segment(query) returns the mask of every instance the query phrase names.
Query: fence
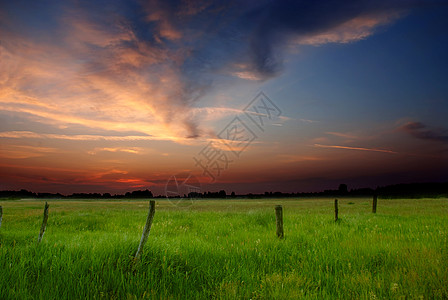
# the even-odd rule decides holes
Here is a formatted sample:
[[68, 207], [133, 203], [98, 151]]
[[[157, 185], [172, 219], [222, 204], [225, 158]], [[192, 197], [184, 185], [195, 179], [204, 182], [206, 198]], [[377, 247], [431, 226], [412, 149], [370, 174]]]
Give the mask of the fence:
[[[137, 261], [140, 258], [145, 244], [149, 236], [155, 213], [155, 204], [156, 204], [154, 200], [149, 200], [149, 209], [145, 225], [140, 242], [134, 257]], [[279, 239], [284, 239], [283, 205], [276, 205], [275, 208], [276, 230], [276, 234]], [[49, 215], [49, 206], [47, 202], [45, 202], [43, 217], [41, 228], [38, 237], [38, 244], [42, 241], [47, 226]], [[335, 222], [339, 221], [339, 212], [338, 199], [334, 199], [334, 216]], [[378, 198], [376, 194], [373, 196], [372, 207], [372, 213], [376, 213], [377, 209]], [[0, 227], [1, 229], [3, 214], [3, 209], [0, 205]]]

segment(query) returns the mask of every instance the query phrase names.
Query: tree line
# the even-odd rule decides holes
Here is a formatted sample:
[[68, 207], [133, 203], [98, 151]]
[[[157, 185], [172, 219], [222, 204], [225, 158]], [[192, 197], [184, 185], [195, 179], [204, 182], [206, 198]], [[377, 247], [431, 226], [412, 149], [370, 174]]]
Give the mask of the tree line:
[[[444, 183], [417, 183], [389, 185], [381, 187], [377, 187], [376, 189], [368, 188], [348, 189], [347, 184], [340, 184], [338, 189], [331, 190], [331, 189], [318, 192], [299, 192], [295, 193], [275, 192], [265, 192], [261, 194], [253, 194], [253, 193], [237, 195], [232, 191], [229, 195], [224, 189], [217, 192], [194, 192], [181, 196], [177, 198], [217, 198], [221, 199], [228, 198], [245, 198], [249, 199], [270, 198], [307, 197], [354, 197], [371, 196], [376, 195], [382, 198], [413, 198], [436, 197], [448, 197], [448, 182]], [[59, 193], [36, 193], [23, 189], [17, 191], [5, 190], [0, 192], [0, 198], [18, 199], [27, 198], [66, 199], [126, 199], [167, 198], [163, 195], [154, 196], [150, 190], [137, 190], [123, 194], [118, 194], [112, 195], [109, 193], [74, 193], [70, 195], [63, 195]]]

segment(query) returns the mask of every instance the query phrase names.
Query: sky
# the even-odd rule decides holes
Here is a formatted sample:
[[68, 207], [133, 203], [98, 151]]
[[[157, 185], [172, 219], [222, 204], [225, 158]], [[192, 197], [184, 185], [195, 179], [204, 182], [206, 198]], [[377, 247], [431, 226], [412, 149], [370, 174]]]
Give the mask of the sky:
[[196, 1], [190, 0], [166, 1], [86, 1], [82, 0], [56, 1], [0, 0], [0, 190], [26, 190], [67, 194], [78, 192], [121, 193], [145, 188], [162, 195], [173, 188], [173, 182], [205, 191], [225, 190], [229, 193], [302, 192], [336, 189], [341, 182], [347, 184], [349, 189], [410, 182], [448, 181], [448, 1], [381, 1], [299, 1]]

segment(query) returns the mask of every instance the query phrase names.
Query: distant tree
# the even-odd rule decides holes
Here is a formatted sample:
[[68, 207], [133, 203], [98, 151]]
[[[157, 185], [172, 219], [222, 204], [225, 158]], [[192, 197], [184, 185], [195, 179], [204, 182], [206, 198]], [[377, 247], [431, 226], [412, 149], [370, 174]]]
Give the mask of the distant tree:
[[201, 198], [203, 197], [202, 193], [198, 192], [191, 192], [189, 193], [188, 194], [188, 198]]
[[338, 190], [340, 194], [347, 194], [348, 192], [348, 188], [346, 184], [340, 184]]
[[235, 198], [236, 196], [235, 197], [235, 193], [233, 190], [231, 193], [231, 198]]
[[48, 193], [38, 193], [37, 196], [39, 198], [61, 198], [62, 196], [61, 194], [57, 193], [58, 194]]
[[226, 192], [224, 191], [226, 190], [220, 190], [218, 194], [218, 197], [221, 198], [226, 198], [227, 196]]
[[126, 197], [135, 198], [153, 198], [153, 196], [152, 192], [147, 189], [143, 191], [141, 190], [134, 191], [131, 193], [126, 193]]

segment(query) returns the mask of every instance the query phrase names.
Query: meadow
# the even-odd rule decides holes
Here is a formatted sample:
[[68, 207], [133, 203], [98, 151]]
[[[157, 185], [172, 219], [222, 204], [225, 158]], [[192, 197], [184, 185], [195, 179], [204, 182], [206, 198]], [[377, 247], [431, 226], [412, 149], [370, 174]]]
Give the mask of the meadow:
[[[140, 260], [135, 260], [133, 256], [138, 246], [148, 210], [148, 201], [47, 200], [50, 206], [47, 230], [41, 243], [37, 243], [45, 200], [0, 200], [3, 211], [3, 219], [0, 229], [0, 299], [448, 299], [448, 199], [379, 199], [377, 213], [371, 213], [371, 199], [359, 198], [339, 199], [339, 222], [334, 221], [333, 199], [299, 199], [201, 200], [176, 206], [166, 200], [157, 200], [155, 216], [150, 235]], [[280, 240], [276, 236], [274, 206], [279, 204], [283, 206], [285, 238]]]

